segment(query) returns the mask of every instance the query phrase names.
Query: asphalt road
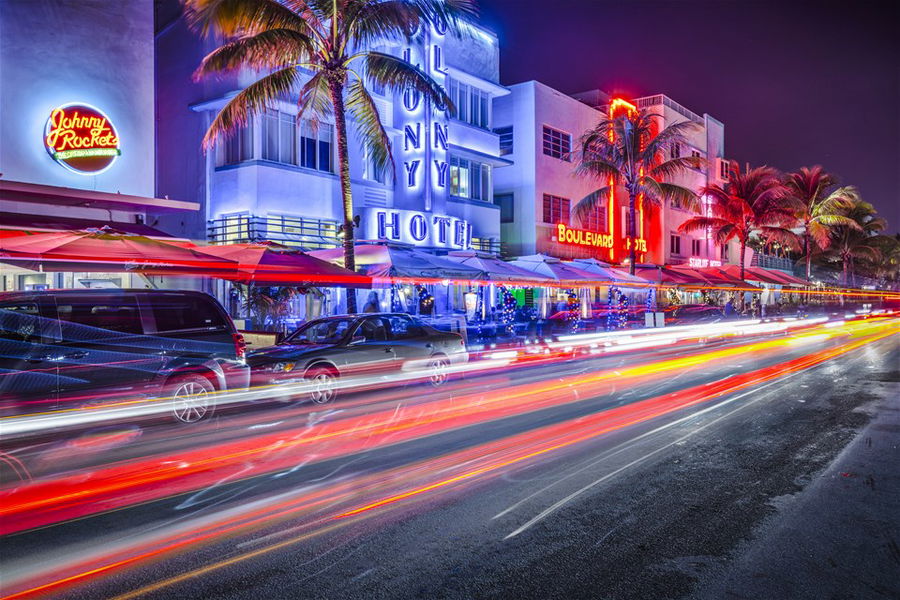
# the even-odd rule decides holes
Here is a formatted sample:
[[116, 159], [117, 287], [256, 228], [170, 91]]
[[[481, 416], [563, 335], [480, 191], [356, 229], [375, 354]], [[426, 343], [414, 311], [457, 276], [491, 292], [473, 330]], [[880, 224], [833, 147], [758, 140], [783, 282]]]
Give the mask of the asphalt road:
[[[112, 555], [157, 534], [180, 531], [191, 543], [55, 593], [66, 598], [747, 598], [900, 597], [900, 450], [900, 335], [894, 335], [815, 366], [790, 372], [670, 410], [658, 410], [660, 399], [680, 399], [754, 372], [835, 345], [828, 342], [709, 360], [620, 386], [613, 380], [603, 389], [578, 385], [580, 376], [633, 364], [635, 358], [611, 357], [521, 369], [469, 379], [436, 395], [406, 387], [403, 410], [421, 410], [425, 420], [430, 402], [457, 402], [478, 393], [484, 401], [512, 402], [512, 390], [558, 383], [554, 405], [441, 429], [317, 460], [307, 454], [288, 469], [253, 471], [274, 457], [270, 453], [201, 491], [166, 495], [129, 507], [2, 538], [6, 574], [90, 556], [101, 547]], [[376, 409], [399, 405], [393, 389], [313, 415], [308, 407], [267, 407], [222, 419], [216, 426], [189, 434], [154, 430], [115, 452], [119, 461], [168, 450], [176, 456], [194, 446], [250, 437], [260, 431], [277, 436], [334, 419], [373, 414]], [[203, 539], [202, 527], [217, 519], [258, 508], [259, 522]], [[678, 349], [641, 357], [646, 360], [691, 356], [701, 349]], [[70, 459], [69, 469], [102, 465], [102, 455]], [[300, 497], [299, 509], [279, 515], [283, 502]], [[620, 410], [622, 422], [591, 421]]]

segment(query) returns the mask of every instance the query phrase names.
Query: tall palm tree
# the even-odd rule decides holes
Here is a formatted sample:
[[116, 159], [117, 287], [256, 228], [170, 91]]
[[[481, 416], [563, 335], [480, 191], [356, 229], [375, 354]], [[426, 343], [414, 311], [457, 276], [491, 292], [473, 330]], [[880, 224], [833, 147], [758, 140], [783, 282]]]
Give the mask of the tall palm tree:
[[842, 225], [834, 226], [831, 230], [830, 255], [840, 262], [842, 267], [842, 283], [846, 286], [850, 286], [854, 278], [855, 265], [859, 261], [877, 261], [882, 257], [877, 245], [877, 235], [887, 227], [887, 221], [877, 215], [877, 210], [869, 203], [857, 198], [849, 208], [844, 210], [843, 214], [854, 222], [854, 226]]
[[[324, 120], [334, 119], [343, 209], [342, 235], [345, 267], [354, 271], [354, 221], [348, 153], [347, 116], [355, 120], [357, 131], [377, 169], [393, 168], [390, 139], [383, 127], [378, 110], [366, 87], [371, 83], [399, 93], [411, 88], [440, 110], [453, 107], [444, 89], [422, 70], [395, 56], [367, 49], [379, 41], [409, 39], [420, 27], [430, 23], [446, 25], [451, 32], [459, 33], [459, 18], [475, 14], [475, 0], [184, 0], [186, 20], [203, 35], [217, 34], [227, 41], [204, 58], [195, 75], [197, 79], [250, 69], [263, 75], [232, 98], [215, 117], [203, 140], [205, 150], [232, 133], [279, 99], [298, 97], [298, 124], [305, 116], [315, 125]], [[356, 312], [355, 296], [348, 293], [348, 311]]]
[[[691, 167], [700, 167], [700, 159], [693, 157], [668, 158], [673, 147], [685, 143], [685, 135], [696, 129], [697, 125], [690, 121], [675, 123], [656, 133], [657, 127], [654, 121], [660, 116], [643, 109], [625, 111], [620, 114], [606, 117], [582, 136], [576, 173], [595, 179], [603, 186], [577, 202], [574, 208], [575, 217], [582, 219], [606, 203], [617, 188], [625, 188], [629, 199], [629, 220], [627, 233], [631, 240], [636, 240], [636, 207], [638, 196], [642, 197], [642, 202], [657, 206], [665, 201], [677, 202], [686, 207], [696, 207], [696, 195], [692, 190], [671, 182], [673, 177]], [[636, 243], [630, 243], [630, 273], [635, 274]]]
[[740, 245], [740, 278], [744, 279], [745, 272], [744, 255], [747, 244], [752, 235], [759, 235], [763, 240], [776, 241], [784, 246], [799, 247], [798, 237], [788, 229], [795, 221], [796, 206], [783, 185], [777, 171], [768, 167], [749, 168], [742, 173], [737, 163], [732, 161], [729, 166], [729, 180], [724, 187], [717, 185], [704, 187], [700, 194], [709, 198], [710, 216], [694, 216], [683, 223], [678, 229], [684, 233], [699, 231], [711, 231], [718, 244], [724, 244], [736, 238]]
[[856, 189], [851, 186], [836, 188], [837, 179], [818, 165], [811, 168], [802, 167], [799, 171], [785, 175], [785, 183], [789, 193], [797, 205], [797, 220], [802, 229], [803, 246], [802, 250], [805, 258], [806, 278], [809, 282], [811, 275], [812, 244], [823, 250], [828, 248], [831, 240], [830, 232], [832, 227], [840, 225], [852, 228], [858, 227], [855, 221], [841, 213], [852, 207], [853, 203], [859, 200], [859, 195]]

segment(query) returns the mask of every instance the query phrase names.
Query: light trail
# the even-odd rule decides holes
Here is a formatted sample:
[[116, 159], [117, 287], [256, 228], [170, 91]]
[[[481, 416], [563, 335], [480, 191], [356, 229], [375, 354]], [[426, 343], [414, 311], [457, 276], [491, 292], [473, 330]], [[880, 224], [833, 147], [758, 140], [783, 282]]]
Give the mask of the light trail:
[[[302, 494], [283, 503], [252, 507], [249, 512], [183, 532], [172, 538], [154, 541], [150, 550], [146, 546], [120, 550], [104, 564], [84, 563], [55, 571], [56, 577], [38, 577], [13, 583], [18, 590], [7, 598], [21, 598], [64, 588], [151, 558], [185, 549], [190, 546], [307, 513], [318, 507], [351, 502], [361, 489], [372, 493], [375, 498], [314, 518], [303, 526], [300, 535], [265, 547], [221, 560], [201, 568], [126, 593], [120, 598], [132, 598], [301, 542], [368, 515], [380, 514], [394, 506], [450, 488], [500, 474], [508, 469], [623, 428], [760, 385], [812, 367], [897, 333], [900, 329], [896, 324], [891, 327], [848, 327], [850, 338], [845, 343], [711, 384], [706, 384], [540, 428], [375, 475], [366, 476], [355, 482], [343, 482]], [[423, 477], [434, 479], [403, 489], [405, 482]], [[378, 497], [378, 491], [396, 488]]]

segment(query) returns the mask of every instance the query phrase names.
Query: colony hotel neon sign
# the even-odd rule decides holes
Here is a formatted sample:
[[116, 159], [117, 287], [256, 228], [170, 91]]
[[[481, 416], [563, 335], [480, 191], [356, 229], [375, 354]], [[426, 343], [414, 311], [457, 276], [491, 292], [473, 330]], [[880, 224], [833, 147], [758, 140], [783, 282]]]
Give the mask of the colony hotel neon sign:
[[87, 104], [71, 103], [52, 110], [45, 127], [44, 142], [46, 150], [55, 161], [73, 172], [86, 175], [95, 175], [107, 170], [121, 153], [119, 138], [118, 134], [109, 118], [98, 109]]

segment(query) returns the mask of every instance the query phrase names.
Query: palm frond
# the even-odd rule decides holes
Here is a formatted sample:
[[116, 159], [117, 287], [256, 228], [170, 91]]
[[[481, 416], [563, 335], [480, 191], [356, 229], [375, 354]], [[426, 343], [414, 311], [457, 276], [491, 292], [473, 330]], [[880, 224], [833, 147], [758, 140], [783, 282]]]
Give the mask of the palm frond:
[[758, 229], [761, 236], [768, 242], [774, 241], [786, 247], [796, 250], [802, 249], [802, 238], [788, 229], [779, 227], [773, 227], [765, 226]]
[[573, 214], [580, 220], [594, 211], [603, 207], [608, 201], [613, 189], [609, 185], [596, 190], [580, 200], [573, 206]]
[[686, 187], [672, 183], [662, 182], [658, 182], [658, 187], [661, 194], [659, 200], [669, 202], [677, 206], [696, 212], [699, 208], [699, 199], [695, 192]]
[[585, 158], [578, 162], [575, 169], [575, 174], [581, 176], [589, 176], [603, 182], [608, 182], [609, 177], [618, 182], [623, 179], [619, 165], [613, 163], [600, 157]]
[[670, 159], [656, 165], [650, 171], [650, 175], [670, 179], [679, 175], [690, 169], [695, 169], [700, 168], [702, 160], [700, 157], [687, 156]]
[[269, 104], [286, 95], [294, 89], [300, 80], [300, 75], [296, 67], [289, 67], [274, 72], [253, 83], [237, 94], [223, 107], [210, 126], [203, 140], [203, 148], [208, 149], [215, 145], [219, 137], [231, 135], [239, 128], [246, 125], [251, 115], [261, 113]]
[[323, 72], [319, 72], [303, 85], [298, 96], [298, 111], [297, 120], [304, 119], [309, 121], [315, 131], [321, 121], [330, 121], [333, 113], [333, 106], [327, 80]]
[[356, 122], [358, 134], [373, 161], [375, 167], [380, 170], [389, 170], [393, 176], [394, 166], [391, 149], [391, 141], [382, 124], [377, 107], [364, 85], [359, 79], [354, 79], [347, 87], [347, 109]]
[[306, 5], [300, 0], [291, 0], [296, 7], [292, 9], [277, 0], [184, 0], [184, 16], [190, 26], [204, 36], [218, 33], [228, 37], [240, 35], [251, 35], [272, 29], [289, 29], [304, 34], [310, 34], [310, 26], [299, 13], [299, 7]]
[[438, 110], [453, 109], [453, 103], [441, 85], [422, 70], [396, 57], [381, 52], [367, 51], [364, 58], [368, 79], [389, 89], [401, 92], [408, 89], [417, 91], [422, 94], [424, 100], [436, 106]]
[[246, 36], [221, 46], [205, 57], [193, 76], [195, 82], [207, 76], [231, 72], [241, 68], [247, 68], [259, 71], [282, 68], [306, 61], [315, 51], [314, 45], [308, 36], [290, 29], [270, 29], [251, 36]]

